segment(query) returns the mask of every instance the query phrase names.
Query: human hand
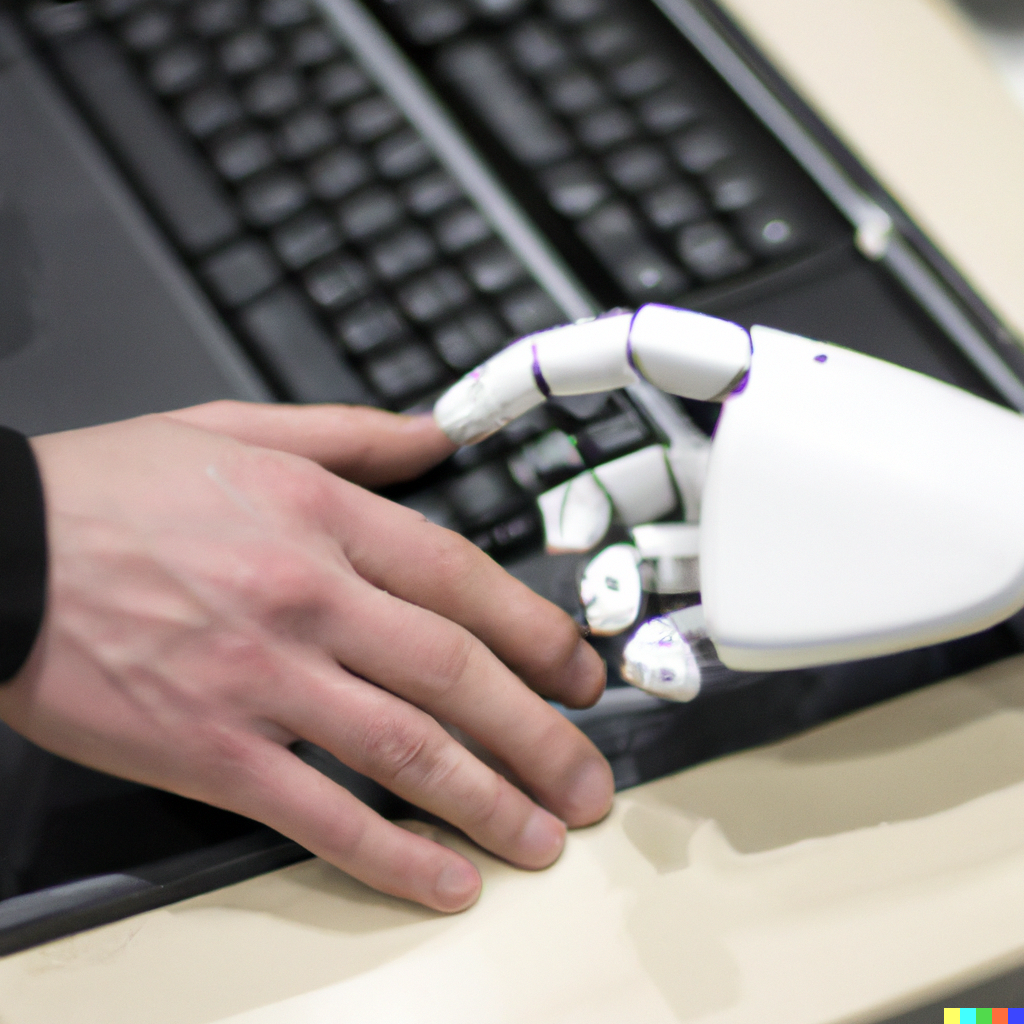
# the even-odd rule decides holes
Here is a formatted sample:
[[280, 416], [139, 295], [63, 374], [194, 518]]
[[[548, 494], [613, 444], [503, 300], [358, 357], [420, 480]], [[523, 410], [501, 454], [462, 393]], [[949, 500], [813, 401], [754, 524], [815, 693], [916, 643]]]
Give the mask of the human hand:
[[[24, 670], [0, 691], [0, 717], [40, 746], [82, 763], [262, 820], [373, 887], [446, 911], [462, 909], [477, 898], [481, 880], [469, 860], [385, 820], [290, 752], [291, 742], [308, 739], [404, 798], [452, 823], [485, 848], [519, 866], [539, 869], [558, 857], [568, 827], [591, 823], [606, 814], [612, 795], [611, 770], [591, 743], [540, 696], [586, 707], [604, 688], [604, 665], [567, 616], [511, 577], [468, 541], [361, 487], [415, 476], [453, 450], [430, 417], [401, 417], [375, 410], [325, 406], [297, 408], [220, 403], [32, 439], [46, 494], [50, 562], [48, 607], [38, 642]], [[454, 725], [508, 766], [533, 799], [458, 744], [438, 722]]]

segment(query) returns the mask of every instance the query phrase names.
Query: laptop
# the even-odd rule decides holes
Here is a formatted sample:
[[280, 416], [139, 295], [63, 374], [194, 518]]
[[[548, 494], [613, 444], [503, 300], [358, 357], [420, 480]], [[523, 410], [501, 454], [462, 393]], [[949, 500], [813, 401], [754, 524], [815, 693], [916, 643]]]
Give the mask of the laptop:
[[[832, 341], [924, 372], [1021, 411], [1024, 407], [1024, 362], [1005, 328], [901, 210], [710, 0], [45, 0], [0, 10], [0, 421], [30, 434], [65, 429], [226, 397], [257, 401], [365, 403], [398, 410], [426, 408], [450, 382], [516, 337], [613, 308], [660, 301]], [[199, 893], [308, 856], [299, 846], [253, 821], [67, 763], [0, 730], [0, 954]], [[416, 481], [386, 493], [473, 540], [540, 593], [579, 617], [578, 579], [588, 556], [545, 554], [537, 496], [587, 465], [596, 466], [692, 428], [711, 433], [717, 408], [636, 389], [553, 401]], [[671, 704], [625, 686], [617, 676], [621, 638], [596, 641], [610, 668], [610, 689], [594, 709], [568, 713], [610, 758], [619, 788], [801, 729], [847, 711], [1020, 651], [1023, 637], [1013, 621], [971, 638], [890, 657], [814, 670], [741, 676], [687, 704]], [[392, 818], [417, 811], [307, 743], [295, 752]]]

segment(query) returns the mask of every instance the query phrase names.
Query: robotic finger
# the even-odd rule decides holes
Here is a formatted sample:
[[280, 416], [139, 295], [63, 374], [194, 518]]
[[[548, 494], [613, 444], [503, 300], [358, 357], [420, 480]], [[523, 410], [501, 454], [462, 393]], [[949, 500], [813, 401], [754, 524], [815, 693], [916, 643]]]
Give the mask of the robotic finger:
[[534, 335], [515, 343], [454, 385], [434, 406], [437, 423], [459, 445], [478, 441], [550, 396], [582, 394], [646, 381], [669, 394], [724, 403], [714, 437], [703, 450], [655, 446], [585, 472], [539, 498], [551, 548], [585, 551], [599, 544], [613, 518], [628, 527], [669, 513], [670, 492], [688, 493], [683, 510], [689, 520], [700, 503], [699, 575], [706, 635], [728, 668], [758, 671], [805, 667], [885, 654], [955, 638], [992, 626], [1024, 606], [1024, 417], [947, 384], [850, 350], [763, 327], [751, 329], [683, 310], [647, 305], [634, 314], [618, 314]]

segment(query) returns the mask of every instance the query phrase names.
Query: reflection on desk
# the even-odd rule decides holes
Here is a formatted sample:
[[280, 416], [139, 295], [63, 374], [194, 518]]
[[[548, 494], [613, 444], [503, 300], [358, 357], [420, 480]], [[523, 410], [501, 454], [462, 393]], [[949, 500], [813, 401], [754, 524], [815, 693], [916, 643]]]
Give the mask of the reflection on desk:
[[879, 1019], [1024, 958], [1024, 658], [1015, 658], [851, 715], [794, 739], [728, 757], [621, 794], [607, 821], [572, 835], [562, 858], [551, 870], [532, 874], [506, 866], [445, 831], [430, 833], [468, 854], [482, 870], [485, 891], [476, 908], [447, 919], [373, 892], [315, 860], [0, 961], [3, 1023], [154, 1024], [337, 1022], [642, 1022], [705, 1021], [769, 1024]]

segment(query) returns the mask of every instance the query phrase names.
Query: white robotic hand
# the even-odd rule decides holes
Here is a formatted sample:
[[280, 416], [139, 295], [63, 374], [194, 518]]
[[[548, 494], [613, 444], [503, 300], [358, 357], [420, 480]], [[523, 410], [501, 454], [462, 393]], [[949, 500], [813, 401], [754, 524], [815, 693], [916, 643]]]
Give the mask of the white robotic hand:
[[[644, 380], [674, 395], [724, 403], [708, 459], [699, 538], [699, 574], [706, 630], [725, 666], [754, 671], [802, 667], [890, 653], [965, 635], [995, 624], [1024, 606], [1024, 417], [941, 382], [843, 348], [758, 326], [747, 332], [735, 324], [663, 306], [645, 306], [635, 314], [619, 314], [533, 335], [510, 346], [453, 386], [434, 406], [437, 423], [460, 445], [480, 440], [549, 396], [604, 391]], [[650, 455], [649, 466], [632, 466], [633, 481], [612, 503], [627, 527], [630, 489], [650, 488], [659, 471]]]

